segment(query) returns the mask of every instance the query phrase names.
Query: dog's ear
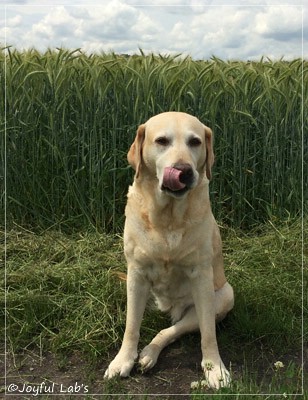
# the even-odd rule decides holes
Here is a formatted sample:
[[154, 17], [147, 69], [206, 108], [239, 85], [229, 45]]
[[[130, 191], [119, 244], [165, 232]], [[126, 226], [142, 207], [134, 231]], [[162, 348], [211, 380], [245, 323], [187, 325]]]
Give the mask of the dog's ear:
[[208, 179], [211, 180], [212, 175], [211, 170], [214, 163], [213, 141], [213, 134], [212, 130], [208, 127], [204, 125], [205, 133], [206, 153], [206, 157], [205, 166], [206, 174]]
[[130, 148], [129, 153], [128, 151], [127, 158], [129, 163], [133, 168], [136, 172], [136, 173], [135, 177], [138, 178], [140, 171], [142, 160], [142, 152], [143, 144], [145, 136], [145, 125], [143, 124], [138, 127], [137, 133], [134, 141]]

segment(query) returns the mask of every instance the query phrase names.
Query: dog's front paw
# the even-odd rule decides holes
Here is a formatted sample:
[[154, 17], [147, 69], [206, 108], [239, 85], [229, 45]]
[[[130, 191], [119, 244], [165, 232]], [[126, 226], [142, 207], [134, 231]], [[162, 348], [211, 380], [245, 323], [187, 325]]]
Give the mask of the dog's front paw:
[[104, 378], [106, 379], [110, 379], [118, 375], [121, 377], [128, 377], [134, 365], [134, 362], [137, 357], [137, 354], [136, 356], [125, 353], [119, 352], [112, 362], [109, 365], [106, 371], [105, 370]]
[[219, 364], [215, 364], [210, 360], [203, 360], [201, 364], [202, 367], [204, 371], [205, 376], [205, 380], [207, 384], [210, 388], [217, 389], [224, 387], [230, 386], [231, 380], [230, 375], [223, 363], [221, 361]]

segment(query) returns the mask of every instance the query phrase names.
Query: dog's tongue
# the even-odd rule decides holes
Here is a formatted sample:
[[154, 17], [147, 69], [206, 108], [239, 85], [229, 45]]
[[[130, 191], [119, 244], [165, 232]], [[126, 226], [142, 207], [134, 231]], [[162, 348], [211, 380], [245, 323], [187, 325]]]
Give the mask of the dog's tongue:
[[181, 189], [185, 188], [185, 184], [183, 184], [180, 180], [180, 176], [183, 172], [175, 168], [170, 167], [166, 167], [164, 170], [163, 181], [163, 185], [173, 191], [181, 190]]

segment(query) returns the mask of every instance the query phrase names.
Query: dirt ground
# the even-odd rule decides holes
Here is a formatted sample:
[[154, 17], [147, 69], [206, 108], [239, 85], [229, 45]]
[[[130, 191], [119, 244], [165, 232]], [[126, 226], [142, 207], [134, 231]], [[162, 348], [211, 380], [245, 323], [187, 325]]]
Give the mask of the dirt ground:
[[[104, 398], [111, 398], [111, 394], [124, 394], [116, 398], [128, 399], [127, 394], [135, 395], [139, 394], [151, 394], [164, 399], [173, 399], [178, 395], [182, 395], [178, 398], [185, 400], [189, 399], [190, 383], [202, 378], [202, 373], [200, 365], [201, 357], [199, 338], [196, 336], [196, 345], [183, 349], [183, 345], [178, 342], [171, 345], [163, 351], [156, 366], [144, 375], [134, 367], [130, 378], [124, 379], [118, 379], [107, 382], [103, 380], [103, 374], [109, 362], [103, 362], [94, 366], [87, 360], [83, 358], [77, 353], [73, 354], [64, 361], [56, 358], [52, 353], [48, 352], [42, 356], [32, 351], [25, 352], [16, 359], [8, 359], [7, 364], [7, 393], [11, 392], [9, 399], [20, 398], [21, 394], [32, 399], [36, 392], [41, 395], [53, 394], [52, 399], [57, 398], [56, 394], [62, 395], [79, 394], [87, 395], [104, 394]], [[224, 359], [227, 365], [230, 360]]]
[[[146, 374], [142, 374], [135, 367], [130, 378], [107, 381], [103, 381], [103, 375], [108, 363], [115, 354], [110, 354], [110, 359], [94, 364], [76, 352], [66, 358], [59, 358], [49, 352], [42, 355], [35, 351], [28, 350], [14, 358], [7, 358], [6, 384], [7, 392], [10, 399], [30, 399], [39, 394], [42, 399], [51, 399], [76, 398], [75, 394], [84, 395], [80, 398], [99, 398], [101, 394], [104, 399], [112, 398], [123, 399], [137, 398], [141, 400], [147, 397], [135, 395], [155, 395], [150, 398], [169, 399], [177, 399], [186, 400], [190, 399], [190, 388], [191, 382], [203, 379], [200, 364], [201, 360], [200, 339], [198, 334], [190, 336], [188, 343], [181, 340], [163, 350], [156, 366]], [[232, 357], [232, 375], [234, 380], [241, 377], [244, 371], [243, 361], [234, 362], [234, 352], [228, 356], [224, 350], [222, 357], [228, 367]], [[296, 363], [300, 365], [300, 354], [292, 358]], [[2, 382], [0, 395], [5, 392], [5, 386]], [[258, 371], [254, 370], [252, 373], [257, 380]], [[205, 388], [204, 393], [211, 394], [210, 390]], [[4, 369], [2, 364], [1, 376], [4, 377]], [[240, 348], [237, 355], [242, 356]]]

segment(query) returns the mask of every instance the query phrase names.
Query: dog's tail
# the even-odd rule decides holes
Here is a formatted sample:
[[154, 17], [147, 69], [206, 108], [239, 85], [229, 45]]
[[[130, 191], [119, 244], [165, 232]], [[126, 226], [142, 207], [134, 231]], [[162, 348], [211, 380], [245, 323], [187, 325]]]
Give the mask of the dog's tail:
[[119, 271], [113, 271], [112, 274], [113, 275], [115, 276], [122, 281], [126, 281], [127, 279], [127, 274], [123, 272]]

